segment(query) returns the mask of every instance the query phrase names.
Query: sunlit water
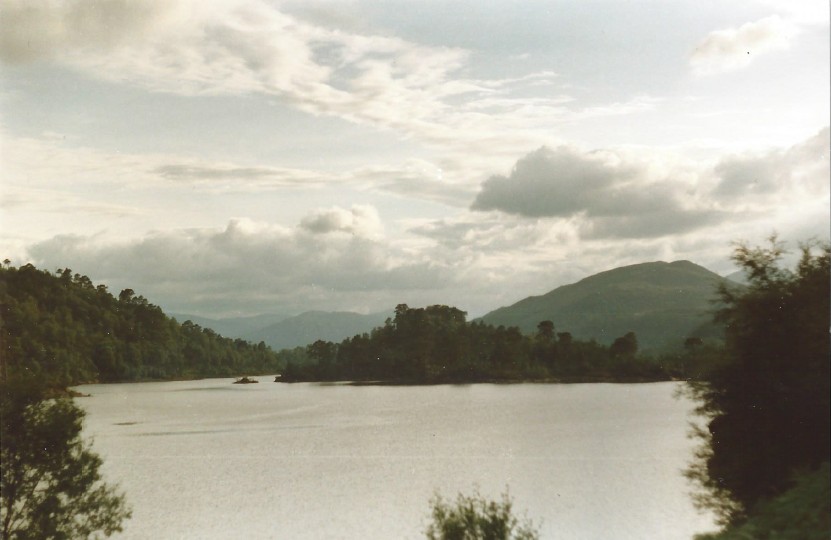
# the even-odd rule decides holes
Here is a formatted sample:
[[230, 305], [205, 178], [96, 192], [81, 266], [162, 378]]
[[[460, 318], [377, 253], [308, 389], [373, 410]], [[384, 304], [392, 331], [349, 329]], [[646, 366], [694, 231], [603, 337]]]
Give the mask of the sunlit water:
[[491, 499], [508, 489], [517, 510], [538, 524], [543, 538], [582, 539], [690, 539], [694, 533], [713, 529], [711, 517], [697, 513], [689, 496], [691, 488], [682, 474], [696, 443], [687, 438], [692, 403], [674, 397], [676, 383], [618, 385], [608, 384], [545, 385], [541, 384], [399, 387], [294, 384], [276, 384], [263, 376], [260, 384], [232, 385], [229, 379], [181, 382], [83, 386], [78, 389], [93, 396], [77, 400], [88, 412], [85, 431], [104, 460], [104, 478], [121, 486], [134, 510], [120, 538], [153, 539], [306, 539], [420, 539], [429, 521], [429, 501], [436, 491], [447, 497], [476, 490]]

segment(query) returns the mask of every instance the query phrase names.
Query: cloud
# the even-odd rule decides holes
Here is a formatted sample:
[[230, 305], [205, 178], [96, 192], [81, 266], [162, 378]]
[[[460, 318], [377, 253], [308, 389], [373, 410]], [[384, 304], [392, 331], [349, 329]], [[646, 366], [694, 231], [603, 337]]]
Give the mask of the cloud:
[[254, 187], [262, 189], [289, 187], [310, 187], [333, 183], [339, 180], [338, 175], [324, 175], [313, 171], [269, 166], [246, 167], [233, 164], [192, 160], [188, 162], [183, 160], [178, 162], [159, 165], [147, 171], [164, 179], [173, 181], [218, 186], [225, 185], [231, 188], [243, 189], [247, 187]]
[[52, 58], [56, 55], [69, 49], [84, 48], [107, 50], [134, 39], [164, 20], [169, 13], [172, 3], [141, 0], [102, 0], [94, 2], [73, 1], [55, 2], [44, 0], [8, 0], [3, 6], [0, 21], [0, 61], [13, 64], [23, 63]]
[[697, 75], [710, 75], [739, 69], [747, 66], [759, 56], [774, 50], [787, 48], [797, 31], [795, 25], [777, 15], [773, 15], [754, 22], [747, 23], [737, 28], [731, 28], [712, 32], [696, 46], [689, 60], [690, 66]]
[[460, 67], [467, 53], [457, 49], [421, 46], [395, 38], [360, 35], [311, 25], [279, 11], [267, 2], [256, 0], [214, 2], [209, 5], [193, 0], [181, 0], [168, 2], [105, 0], [96, 3], [66, 2], [54, 9], [53, 2], [20, 0], [5, 6], [0, 35], [4, 36], [2, 59], [7, 62], [24, 62], [41, 58], [64, 63], [91, 75], [118, 83], [129, 82], [154, 90], [186, 95], [259, 93], [275, 95], [301, 109], [316, 114], [332, 114], [358, 122], [394, 127], [410, 124], [408, 117], [431, 118], [442, 108], [437, 97], [471, 91], [470, 85], [443, 85], [448, 74]]
[[[473, 182], [445, 179], [442, 167], [424, 160], [410, 159], [399, 166], [381, 165], [361, 167], [348, 172], [348, 176], [368, 190], [377, 190], [394, 194], [407, 198], [435, 202], [454, 207], [466, 207], [475, 193], [475, 188]], [[453, 176], [458, 177], [465, 173], [464, 163], [449, 165], [453, 170]]]
[[[264, 313], [298, 313], [312, 309], [379, 311], [403, 302], [414, 306], [440, 303], [458, 306], [476, 316], [497, 307], [611, 267], [619, 261], [623, 264], [646, 254], [654, 254], [659, 244], [646, 244], [642, 247], [604, 246], [602, 242], [580, 240], [571, 224], [519, 222], [499, 215], [471, 214], [461, 218], [429, 222], [413, 227], [414, 239], [391, 239], [379, 229], [373, 207], [333, 208], [312, 211], [292, 228], [244, 219], [230, 220], [224, 228], [196, 228], [161, 231], [126, 240], [113, 241], [101, 235], [59, 235], [29, 246], [26, 260], [47, 269], [68, 267], [107, 285], [114, 291], [130, 287], [167, 310], [209, 316]], [[574, 253], [581, 252], [580, 263], [575, 262]]]
[[76, 214], [101, 216], [111, 218], [139, 215], [143, 213], [134, 207], [112, 203], [94, 201], [84, 197], [63, 192], [45, 189], [30, 189], [11, 186], [4, 186], [0, 200], [0, 209], [7, 211], [29, 212], [33, 211], [63, 214]]
[[28, 254], [35, 264], [45, 268], [68, 267], [110, 284], [111, 288], [131, 287], [152, 300], [161, 298], [172, 309], [185, 309], [216, 313], [237, 310], [248, 312], [300, 312], [311, 309], [331, 309], [366, 305], [371, 309], [385, 309], [394, 305], [392, 298], [425, 295], [437, 296], [443, 288], [455, 283], [452, 273], [443, 265], [417, 257], [403, 257], [399, 249], [381, 235], [376, 210], [371, 207], [354, 207], [350, 210], [336, 208], [312, 213], [296, 227], [288, 228], [242, 219], [231, 220], [224, 229], [184, 229], [152, 233], [144, 237], [120, 242], [108, 242], [93, 236], [60, 235], [31, 246]]
[[829, 3], [824, 1], [802, 0], [798, 1], [790, 0], [762, 0], [762, 3], [777, 11], [786, 15], [789, 20], [801, 25], [814, 25], [828, 27], [830, 22], [829, 15]]
[[309, 170], [264, 165], [256, 166], [245, 166], [237, 163], [158, 153], [110, 152], [94, 148], [73, 145], [71, 141], [53, 137], [35, 138], [6, 137], [2, 138], [4, 157], [2, 171], [6, 182], [23, 186], [47, 186], [52, 189], [63, 187], [69, 189], [83, 185], [104, 185], [112, 189], [119, 186], [148, 187], [163, 187], [167, 185], [188, 185], [214, 191], [266, 190], [293, 187], [317, 187], [347, 180], [346, 176]]
[[582, 152], [573, 148], [563, 146], [553, 149], [543, 147], [519, 160], [509, 176], [495, 175], [485, 181], [471, 208], [480, 211], [494, 210], [529, 218], [563, 218], [579, 222], [582, 235], [588, 237], [653, 237], [685, 232], [716, 223], [725, 218], [721, 213], [704, 205], [686, 190], [689, 186], [663, 178], [655, 180], [647, 166], [611, 151]]
[[403, 175], [401, 176], [392, 176], [391, 180], [377, 184], [377, 189], [385, 191], [408, 198], [413, 198], [436, 202], [450, 206], [465, 207], [476, 191], [467, 185], [457, 185], [426, 177], [415, 177]]
[[825, 127], [812, 137], [785, 150], [775, 149], [764, 152], [729, 156], [722, 159], [713, 169], [719, 181], [712, 193], [718, 198], [747, 203], [772, 203], [784, 204], [794, 197], [827, 197], [829, 188], [828, 182], [831, 175], [831, 167], [829, 163], [829, 150], [831, 143], [829, 136], [829, 128]]
[[454, 205], [466, 205], [472, 193], [469, 187], [453, 185], [436, 177], [440, 172], [437, 166], [423, 160], [407, 160], [400, 164], [368, 165], [338, 172], [286, 167], [263, 164], [254, 166], [183, 155], [155, 153], [133, 154], [126, 152], [109, 152], [93, 148], [75, 146], [69, 141], [51, 136], [40, 138], [19, 138], [6, 136], [2, 140], [4, 155], [2, 170], [5, 181], [10, 184], [16, 183], [22, 186], [43, 185], [51, 188], [84, 184], [105, 185], [111, 188], [122, 186], [163, 188], [167, 186], [185, 186], [214, 193], [248, 191], [261, 192], [281, 189], [330, 187], [349, 183], [366, 190], [376, 189]]
[[[557, 74], [547, 69], [510, 77], [486, 79], [470, 78], [472, 52], [460, 48], [425, 45], [394, 37], [361, 33], [357, 29], [345, 30], [291, 16], [275, 3], [262, 0], [219, 0], [207, 3], [196, 0], [151, 1], [100, 0], [93, 3], [67, 2], [56, 5], [46, 0], [13, 0], [0, 19], [1, 61], [18, 63], [39, 60], [61, 64], [89, 77], [183, 96], [261, 94], [309, 114], [329, 116], [414, 138], [445, 153], [504, 155], [551, 139], [551, 131], [561, 122], [601, 116], [642, 113], [655, 105], [650, 98], [580, 107], [569, 96], [556, 91]], [[550, 97], [538, 98], [540, 84], [551, 87]]]
[[[529, 255], [538, 250], [546, 253], [545, 259], [550, 261], [552, 256], [562, 256], [565, 252], [566, 246], [573, 247], [577, 241], [576, 228], [573, 223], [562, 221], [552, 223], [539, 221], [517, 220], [500, 215], [471, 214], [463, 216], [430, 221], [414, 224], [409, 230], [414, 234], [434, 240], [441, 246], [451, 251], [477, 253], [490, 258], [506, 256], [508, 262], [512, 257], [514, 261], [507, 269], [514, 270], [530, 259]], [[525, 254], [524, 261], [516, 258], [516, 253], [519, 249]], [[552, 250], [552, 246], [559, 246], [557, 250]]]
[[492, 176], [485, 181], [472, 206], [473, 210], [496, 210], [529, 217], [567, 217], [585, 210], [592, 199], [600, 198], [601, 192], [617, 181], [628, 181], [636, 172], [630, 168], [618, 166], [603, 159], [602, 154], [582, 155], [566, 146], [553, 149], [543, 147], [519, 160], [508, 177], [498, 175]]
[[[585, 152], [572, 147], [542, 148], [519, 159], [509, 175], [494, 175], [485, 180], [471, 207], [476, 212], [494, 211], [526, 220], [537, 220], [549, 227], [570, 227], [574, 235], [584, 240], [643, 239], [697, 235], [706, 230], [711, 235], [717, 225], [739, 237], [745, 230], [764, 234], [778, 227], [783, 231], [821, 230], [826, 219], [831, 169], [829, 163], [829, 128], [825, 127], [806, 140], [788, 148], [724, 156], [714, 164], [674, 161], [671, 155], [622, 149]], [[418, 232], [429, 236], [438, 233], [422, 227]], [[464, 240], [472, 238], [471, 230], [466, 230]]]
[[350, 211], [338, 207], [322, 210], [318, 210], [303, 219], [300, 224], [301, 228], [313, 234], [328, 234], [343, 233], [367, 238], [380, 237], [383, 232], [383, 227], [376, 209], [368, 205], [353, 205]]
[[601, 217], [585, 221], [580, 228], [582, 237], [588, 238], [611, 239], [621, 239], [634, 238], [641, 239], [670, 236], [694, 232], [726, 221], [728, 217], [724, 211], [700, 209], [684, 210], [674, 207], [669, 207], [642, 214], [623, 215], [612, 217]]

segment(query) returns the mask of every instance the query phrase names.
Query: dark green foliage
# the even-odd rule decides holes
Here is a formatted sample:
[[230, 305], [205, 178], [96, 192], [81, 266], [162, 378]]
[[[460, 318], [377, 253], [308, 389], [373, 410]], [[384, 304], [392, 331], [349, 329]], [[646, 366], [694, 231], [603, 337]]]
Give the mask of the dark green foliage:
[[741, 524], [718, 533], [695, 536], [697, 540], [828, 540], [831, 536], [831, 476], [827, 461], [817, 471], [795, 475], [794, 486], [771, 500], [760, 503], [749, 518]]
[[23, 377], [36, 377], [58, 387], [87, 382], [102, 382], [211, 376], [230, 376], [242, 373], [263, 373], [279, 371], [281, 365], [276, 354], [262, 343], [254, 345], [239, 339], [228, 339], [188, 321], [180, 324], [130, 289], [122, 290], [117, 299], [102, 285], [94, 286], [89, 278], [64, 269], [53, 275], [26, 264], [22, 268], [9, 267], [0, 269], [0, 346], [2, 350], [2, 377], [8, 380]]
[[525, 336], [516, 328], [494, 327], [478, 322], [468, 323], [464, 312], [452, 307], [437, 305], [424, 308], [412, 308], [402, 304], [395, 309], [395, 316], [369, 334], [356, 335], [337, 344], [320, 340], [302, 350], [296, 349], [279, 353], [287, 365], [282, 381], [325, 380], [381, 381], [404, 383], [424, 383], [533, 380], [667, 380], [671, 372], [648, 358], [635, 356], [637, 338], [632, 334], [623, 340], [630, 346], [626, 355], [612, 356], [606, 347], [596, 343], [574, 340], [569, 332], [556, 333], [552, 321], [542, 321], [535, 336]]
[[540, 321], [553, 320], [558, 327], [567, 328], [576, 339], [586, 340], [593, 339], [604, 345], [611, 345], [617, 337], [633, 330], [637, 334], [641, 349], [653, 351], [666, 351], [680, 348], [685, 338], [692, 335], [710, 339], [720, 339], [721, 328], [708, 322], [717, 285], [725, 280], [713, 272], [687, 261], [653, 262], [622, 267], [593, 275], [575, 283], [559, 287], [543, 295], [526, 298], [510, 306], [500, 308], [482, 316], [482, 321], [491, 325], [517, 326], [525, 333], [535, 333]]
[[539, 538], [539, 532], [530, 521], [526, 520], [521, 523], [513, 513], [513, 503], [508, 494], [503, 494], [500, 501], [488, 501], [476, 493], [472, 496], [459, 494], [455, 503], [445, 501], [437, 494], [431, 502], [432, 510], [432, 521], [425, 533], [428, 540], [535, 540]]
[[638, 342], [635, 333], [630, 331], [623, 336], [616, 339], [610, 347], [610, 354], [614, 357], [632, 357], [638, 352]]
[[132, 515], [121, 495], [102, 481], [99, 472], [101, 461], [80, 439], [83, 412], [68, 399], [46, 399], [43, 389], [24, 381], [17, 381], [15, 385], [0, 384], [0, 413], [2, 417], [2, 478], [0, 502], [0, 520], [2, 524], [2, 538], [24, 540], [87, 538], [94, 534], [107, 536], [121, 530], [121, 522]]
[[699, 411], [709, 419], [709, 425], [700, 434], [705, 443], [688, 474], [705, 488], [699, 502], [717, 512], [724, 523], [738, 524], [761, 503], [781, 494], [786, 490], [795, 471], [817, 469], [828, 457], [831, 450], [831, 429], [829, 425], [829, 379], [829, 246], [803, 245], [801, 259], [794, 272], [781, 267], [782, 245], [773, 238], [769, 247], [755, 249], [739, 244], [733, 258], [748, 276], [749, 287], [740, 289], [723, 286], [721, 292], [724, 307], [717, 316], [726, 326], [726, 351], [703, 375], [703, 381], [690, 384], [692, 393], [701, 403]]
[[724, 362], [725, 351], [723, 345], [709, 343], [694, 337], [696, 344], [691, 346], [685, 344], [683, 348], [670, 353], [663, 353], [655, 361], [675, 379], [693, 382], [700, 380], [716, 366]]

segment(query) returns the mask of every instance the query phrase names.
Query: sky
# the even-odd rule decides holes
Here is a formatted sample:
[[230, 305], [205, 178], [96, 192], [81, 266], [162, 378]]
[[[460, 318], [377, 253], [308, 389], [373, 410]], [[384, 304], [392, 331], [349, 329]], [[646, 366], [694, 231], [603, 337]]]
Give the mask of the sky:
[[690, 260], [724, 275], [734, 270], [729, 257], [737, 240], [760, 245], [774, 232], [794, 250], [800, 241], [829, 238], [829, 6], [827, 1], [597, 0], [524, 1], [494, 0], [288, 1], [266, 0], [5, 0], [0, 7], [0, 254], [17, 266], [28, 263], [51, 271], [67, 267], [117, 291], [130, 287], [167, 311], [212, 317], [299, 313], [308, 310], [377, 312], [399, 305], [455, 305], [473, 317], [613, 267], [650, 261]]

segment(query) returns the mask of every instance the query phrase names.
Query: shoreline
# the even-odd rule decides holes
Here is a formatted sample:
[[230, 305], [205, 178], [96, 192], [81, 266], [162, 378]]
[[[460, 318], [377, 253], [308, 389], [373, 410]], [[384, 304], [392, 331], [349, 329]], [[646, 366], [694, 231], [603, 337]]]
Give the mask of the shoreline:
[[500, 385], [531, 384], [640, 384], [664, 382], [686, 382], [682, 379], [638, 377], [624, 378], [619, 378], [599, 376], [591, 377], [577, 377], [570, 377], [534, 379], [530, 378], [520, 379], [492, 379], [458, 380], [417, 381], [407, 380], [334, 380], [330, 381], [320, 380], [280, 380], [274, 382], [287, 384], [308, 383], [353, 386], [424, 386], [485, 384]]
[[[506, 379], [446, 380], [427, 381], [409, 380], [291, 380], [279, 379], [275, 380], [276, 374], [247, 376], [268, 378], [277, 384], [314, 384], [324, 386], [350, 386], [354, 387], [369, 386], [407, 387], [428, 386], [467, 386], [480, 384], [501, 385], [516, 385], [529, 384], [552, 385], [588, 384], [643, 384], [667, 382], [686, 382], [688, 379], [639, 377], [621, 378], [602, 376], [588, 376]], [[82, 386], [182, 382], [193, 382], [213, 379], [220, 380], [227, 380], [229, 385], [234, 384], [240, 377], [234, 376], [206, 377], [180, 377], [169, 379], [149, 379], [114, 381], [103, 382], [99, 381], [74, 384], [60, 391], [63, 397], [90, 397], [91, 394], [81, 392], [76, 389]]]

